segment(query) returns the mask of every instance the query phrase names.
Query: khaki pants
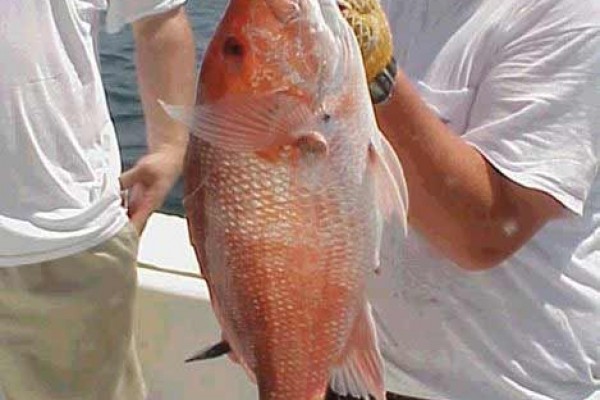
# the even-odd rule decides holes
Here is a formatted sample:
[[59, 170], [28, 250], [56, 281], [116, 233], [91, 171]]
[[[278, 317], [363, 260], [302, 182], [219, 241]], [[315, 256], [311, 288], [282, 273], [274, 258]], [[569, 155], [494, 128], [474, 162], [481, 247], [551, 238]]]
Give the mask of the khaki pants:
[[129, 225], [113, 238], [98, 246], [82, 253], [48, 262], [0, 269], [0, 390], [8, 400], [139, 400], [144, 398], [144, 385], [133, 341], [133, 311], [136, 288], [136, 262], [138, 238], [133, 228]]

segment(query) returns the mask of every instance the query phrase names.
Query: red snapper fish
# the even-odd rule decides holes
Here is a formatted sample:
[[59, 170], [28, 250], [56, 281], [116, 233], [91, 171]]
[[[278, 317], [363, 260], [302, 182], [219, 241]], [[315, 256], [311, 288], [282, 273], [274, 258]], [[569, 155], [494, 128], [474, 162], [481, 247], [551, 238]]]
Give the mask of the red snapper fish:
[[169, 115], [187, 125], [192, 133], [185, 164], [185, 208], [192, 242], [210, 292], [213, 309], [233, 355], [257, 384], [261, 400], [322, 400], [329, 385], [338, 394], [367, 398], [369, 394], [380, 400], [385, 398], [383, 365], [366, 291], [367, 278], [378, 269], [382, 226], [385, 218], [398, 218], [405, 230], [408, 203], [405, 182], [399, 160], [377, 126], [370, 99], [358, 43], [334, 0], [231, 0], [203, 59], [195, 108], [162, 104]]

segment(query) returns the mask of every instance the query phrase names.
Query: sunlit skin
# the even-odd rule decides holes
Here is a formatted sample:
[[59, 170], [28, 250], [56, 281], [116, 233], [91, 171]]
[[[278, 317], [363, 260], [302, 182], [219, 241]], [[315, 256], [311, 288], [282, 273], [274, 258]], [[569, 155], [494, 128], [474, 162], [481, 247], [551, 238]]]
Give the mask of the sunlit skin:
[[[228, 118], [213, 115], [204, 121], [205, 125], [191, 139], [185, 166], [185, 205], [192, 240], [211, 294], [211, 300], [225, 339], [232, 347], [234, 356], [257, 382], [261, 399], [279, 399], [314, 400], [323, 398], [333, 370], [339, 367], [352, 355], [357, 357], [358, 369], [371, 393], [383, 400], [382, 361], [375, 347], [374, 330], [366, 302], [365, 280], [378, 266], [378, 232], [380, 228], [377, 175], [386, 172], [380, 186], [389, 189], [396, 185], [384, 180], [393, 178], [383, 163], [371, 141], [378, 133], [367, 90], [359, 52], [349, 27], [343, 23], [345, 38], [353, 38], [347, 59], [351, 69], [335, 63], [339, 45], [329, 30], [321, 27], [319, 13], [308, 19], [303, 13], [315, 12], [317, 1], [301, 0], [302, 13], [295, 17], [288, 7], [295, 2], [232, 0], [205, 55], [199, 80], [198, 97], [199, 109], [215, 107]], [[244, 152], [233, 151], [227, 146], [234, 145], [215, 136], [229, 136], [261, 122], [260, 116], [274, 114], [294, 122], [293, 113], [305, 108], [311, 122], [300, 127], [293, 125], [267, 146]], [[276, 105], [253, 115], [253, 106], [274, 92], [283, 92], [292, 105], [281, 112]], [[250, 114], [249, 120], [231, 108], [218, 108], [219, 104], [237, 104]], [[249, 126], [233, 126], [231, 120], [245, 121]], [[330, 2], [336, 16], [343, 22], [335, 3]], [[385, 197], [384, 205], [398, 197]], [[404, 219], [405, 209], [401, 207], [399, 216]], [[234, 132], [213, 126], [233, 128]]]
[[548, 221], [566, 216], [568, 212], [558, 201], [543, 192], [518, 185], [507, 178], [490, 165], [481, 154], [443, 124], [422, 100], [405, 75], [401, 71], [397, 76], [393, 95], [389, 101], [375, 107], [380, 128], [393, 145], [402, 162], [409, 189], [410, 205], [409, 222], [447, 256], [464, 269], [477, 271], [491, 268], [496, 266], [520, 248]]
[[122, 189], [129, 191], [128, 215], [137, 232], [141, 234], [151, 213], [159, 208], [180, 174], [188, 136], [185, 126], [169, 118], [156, 102], [157, 97], [177, 104], [192, 104], [194, 98], [195, 66], [195, 46], [192, 32], [183, 7], [175, 10], [136, 21], [133, 25], [133, 30], [136, 47], [136, 68], [147, 133], [148, 154], [140, 159], [134, 167], [124, 173], [120, 178]]

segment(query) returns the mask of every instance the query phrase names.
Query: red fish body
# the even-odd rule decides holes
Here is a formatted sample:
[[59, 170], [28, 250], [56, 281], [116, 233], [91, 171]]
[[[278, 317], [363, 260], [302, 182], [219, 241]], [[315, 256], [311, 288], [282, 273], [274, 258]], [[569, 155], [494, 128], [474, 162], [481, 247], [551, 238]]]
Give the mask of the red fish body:
[[383, 365], [365, 292], [366, 279], [379, 265], [379, 243], [383, 218], [395, 215], [405, 221], [407, 204], [403, 177], [399, 162], [377, 129], [369, 98], [359, 51], [352, 33], [331, 0], [232, 0], [205, 55], [200, 76], [197, 107], [193, 110], [166, 105], [168, 113], [188, 124], [193, 131], [185, 167], [186, 196], [184, 201], [191, 236], [223, 335], [238, 359], [258, 385], [261, 399], [321, 400], [329, 384], [339, 393], [366, 397], [370, 393], [379, 400], [384, 398]]

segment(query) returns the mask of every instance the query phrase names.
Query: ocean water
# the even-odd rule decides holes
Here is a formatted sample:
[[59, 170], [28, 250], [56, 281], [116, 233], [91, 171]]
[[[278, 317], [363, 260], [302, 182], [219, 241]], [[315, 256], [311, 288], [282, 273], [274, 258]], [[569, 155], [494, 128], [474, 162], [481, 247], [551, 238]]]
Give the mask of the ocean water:
[[[123, 168], [126, 169], [133, 165], [140, 157], [146, 153], [146, 140], [143, 115], [137, 88], [134, 59], [134, 43], [130, 26], [115, 34], [101, 33], [100, 38], [100, 59], [102, 70], [102, 75], [107, 95], [110, 110], [116, 128], [123, 161]], [[227, 3], [227, 0], [189, 0], [185, 6], [196, 38], [198, 59], [199, 66], [205, 50]], [[182, 184], [180, 180], [176, 185], [166, 200], [162, 208], [163, 212], [182, 215], [183, 211], [181, 202], [182, 194]]]

